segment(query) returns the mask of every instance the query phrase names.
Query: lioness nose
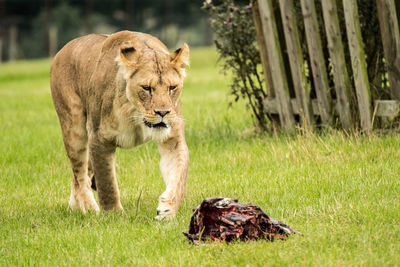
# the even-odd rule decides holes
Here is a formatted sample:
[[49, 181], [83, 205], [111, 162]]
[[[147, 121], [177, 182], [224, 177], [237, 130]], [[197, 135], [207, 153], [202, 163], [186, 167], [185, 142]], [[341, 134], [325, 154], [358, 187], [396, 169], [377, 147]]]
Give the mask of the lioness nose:
[[154, 110], [155, 114], [157, 114], [161, 116], [162, 117], [163, 117], [170, 113], [170, 110]]

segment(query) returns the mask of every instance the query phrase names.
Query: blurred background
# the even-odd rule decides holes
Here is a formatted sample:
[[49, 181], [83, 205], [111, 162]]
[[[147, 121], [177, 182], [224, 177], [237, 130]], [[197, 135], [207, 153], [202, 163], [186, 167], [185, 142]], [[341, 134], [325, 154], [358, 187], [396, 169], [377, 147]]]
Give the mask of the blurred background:
[[199, 0], [107, 0], [0, 0], [0, 62], [52, 56], [70, 40], [89, 33], [112, 33], [122, 30], [128, 30], [144, 32], [157, 36], [162, 41], [172, 50], [186, 41], [191, 47], [212, 45], [212, 31], [208, 22], [206, 13], [200, 9], [203, 1]]

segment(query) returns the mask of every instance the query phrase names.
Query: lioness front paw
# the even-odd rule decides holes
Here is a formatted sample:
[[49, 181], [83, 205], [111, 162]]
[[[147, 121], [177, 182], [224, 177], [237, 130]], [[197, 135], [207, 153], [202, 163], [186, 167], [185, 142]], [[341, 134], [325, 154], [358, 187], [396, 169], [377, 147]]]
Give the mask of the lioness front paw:
[[165, 220], [174, 218], [176, 214], [176, 212], [174, 212], [169, 209], [165, 209], [163, 210], [157, 209], [157, 216], [154, 218], [157, 220]]
[[159, 204], [157, 208], [157, 215], [154, 219], [160, 220], [169, 219], [175, 217], [179, 205], [176, 201], [176, 197], [175, 196], [171, 190], [167, 190], [160, 196], [159, 200]]
[[160, 199], [160, 202], [157, 208], [157, 216], [154, 218], [158, 220], [170, 219], [174, 217], [175, 217], [177, 210], [174, 205], [171, 205], [173, 204], [162, 199], [162, 196]]
[[84, 214], [88, 211], [95, 211], [97, 215], [100, 211], [100, 208], [96, 202], [92, 191], [82, 191], [75, 194], [72, 190], [69, 202], [69, 206], [71, 210], [78, 210], [80, 209]]

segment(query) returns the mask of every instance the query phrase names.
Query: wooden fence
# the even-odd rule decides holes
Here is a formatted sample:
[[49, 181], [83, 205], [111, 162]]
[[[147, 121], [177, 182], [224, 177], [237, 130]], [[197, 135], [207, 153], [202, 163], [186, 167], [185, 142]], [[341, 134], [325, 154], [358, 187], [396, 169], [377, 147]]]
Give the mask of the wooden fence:
[[[327, 0], [319, 1], [322, 12], [322, 22], [325, 34], [321, 32], [314, 0], [300, 0], [302, 17], [296, 16], [295, 0], [252, 0], [253, 14], [257, 33], [268, 96], [264, 101], [264, 111], [272, 116], [278, 115], [280, 124], [284, 129], [293, 130], [298, 120], [305, 127], [311, 129], [319, 125], [340, 125], [346, 130], [359, 128], [365, 132], [371, 131], [376, 117], [387, 117], [396, 118], [400, 112], [400, 35], [395, 0], [376, 0], [376, 7], [384, 53], [384, 58], [390, 91], [388, 99], [372, 99], [360, 24], [357, 0]], [[339, 9], [343, 12], [338, 12], [338, 3], [344, 5]], [[303, 31], [298, 30], [300, 24], [304, 25]], [[350, 60], [345, 58], [345, 51], [348, 53]], [[323, 46], [322, 38], [325, 38], [326, 47]], [[339, 16], [345, 21], [344, 25], [340, 21]], [[343, 38], [344, 31], [347, 38]], [[308, 47], [304, 53], [304, 46]], [[305, 40], [303, 45], [300, 40]]]

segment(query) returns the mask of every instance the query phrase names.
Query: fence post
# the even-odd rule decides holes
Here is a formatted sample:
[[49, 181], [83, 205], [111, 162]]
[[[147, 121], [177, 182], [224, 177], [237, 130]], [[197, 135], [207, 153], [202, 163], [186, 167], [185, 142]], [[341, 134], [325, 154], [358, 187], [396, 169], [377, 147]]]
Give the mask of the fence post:
[[400, 100], [400, 37], [398, 21], [396, 13], [396, 6], [394, 0], [376, 0], [377, 5], [378, 15], [384, 52], [389, 79], [391, 96], [393, 99]]
[[329, 87], [326, 68], [325, 65], [325, 61], [322, 48], [321, 39], [319, 31], [319, 26], [315, 7], [314, 0], [301, 0], [302, 15], [304, 20], [306, 37], [307, 41], [311, 67], [312, 71], [315, 88], [317, 95], [319, 112], [323, 123], [329, 125], [332, 117], [331, 106], [331, 100], [329, 92]]
[[352, 87], [348, 73], [345, 59], [341, 33], [340, 31], [336, 0], [321, 1], [328, 43], [328, 47], [332, 64], [337, 101], [339, 115], [343, 128], [348, 129], [354, 128], [350, 106], [351, 102], [351, 89]]
[[364, 51], [357, 6], [357, 1], [353, 0], [343, 0], [344, 12], [346, 25], [346, 29], [349, 45], [353, 72], [360, 116], [362, 130], [369, 133], [372, 129], [371, 114], [370, 88], [367, 73], [367, 69]]
[[278, 36], [276, 23], [273, 12], [273, 8], [271, 0], [259, 0], [260, 17], [262, 22], [265, 44], [268, 47], [267, 52], [273, 84], [275, 91], [278, 105], [278, 109], [281, 122], [284, 128], [289, 131], [294, 129], [295, 122], [293, 116], [287, 80], [286, 77]]
[[262, 25], [261, 20], [260, 13], [258, 5], [257, 0], [253, 0], [251, 1], [252, 7], [253, 19], [254, 21], [256, 32], [259, 47], [261, 60], [263, 68], [263, 71], [266, 88], [268, 97], [272, 97], [271, 98], [275, 97], [275, 91], [273, 87], [271, 72], [268, 59], [266, 44], [264, 37]]
[[280, 8], [286, 42], [294, 88], [295, 89], [297, 104], [299, 108], [299, 113], [302, 120], [302, 125], [313, 129], [313, 114], [310, 97], [310, 90], [307, 89], [307, 82], [305, 74], [305, 69], [303, 54], [301, 48], [296, 18], [294, 12], [293, 0], [280, 0]]

